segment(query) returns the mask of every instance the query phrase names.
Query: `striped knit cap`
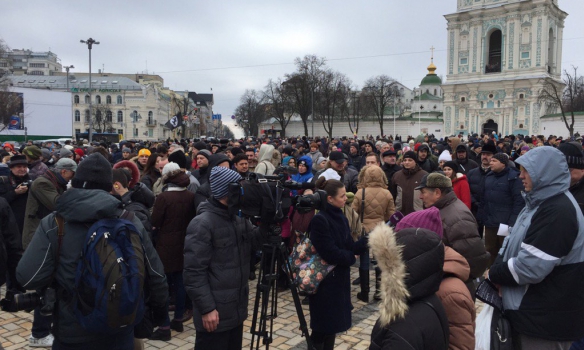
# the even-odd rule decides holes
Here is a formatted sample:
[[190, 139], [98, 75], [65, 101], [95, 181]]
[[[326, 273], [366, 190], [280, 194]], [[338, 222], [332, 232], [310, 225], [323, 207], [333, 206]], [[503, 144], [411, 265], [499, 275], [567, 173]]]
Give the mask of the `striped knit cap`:
[[236, 172], [230, 169], [223, 167], [216, 166], [212, 168], [210, 176], [210, 184], [212, 196], [217, 199], [225, 198], [228, 194], [228, 187], [229, 183], [236, 182], [241, 180], [241, 176]]

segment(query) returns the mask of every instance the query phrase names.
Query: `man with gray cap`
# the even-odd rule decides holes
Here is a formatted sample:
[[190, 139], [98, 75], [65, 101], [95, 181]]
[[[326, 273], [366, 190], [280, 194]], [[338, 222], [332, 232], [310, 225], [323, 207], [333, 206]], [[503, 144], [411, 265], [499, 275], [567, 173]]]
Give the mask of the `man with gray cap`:
[[252, 245], [256, 247], [262, 242], [266, 232], [264, 228], [254, 228], [248, 219], [230, 214], [228, 210], [228, 189], [230, 183], [240, 181], [241, 177], [238, 173], [225, 167], [215, 166], [210, 170], [210, 180], [211, 197], [197, 208], [197, 215], [190, 223], [187, 229], [185, 243], [183, 276], [185, 289], [193, 304], [193, 321], [196, 329], [195, 350], [216, 349], [242, 349], [243, 324], [248, 314], [249, 287], [248, 285], [250, 257], [252, 250]]
[[[51, 213], [56, 210], [57, 199], [66, 191], [68, 182], [73, 178], [78, 165], [71, 159], [65, 158], [58, 161], [54, 167], [38, 178], [34, 180], [28, 192], [28, 197], [26, 205], [25, 216], [22, 238], [23, 248], [26, 250], [32, 239], [42, 219]], [[29, 346], [46, 346], [52, 344], [53, 337], [50, 333], [52, 316], [41, 316], [39, 306], [35, 310], [32, 328], [32, 333], [29, 339]]]
[[423, 177], [420, 186], [415, 188], [420, 191], [420, 199], [423, 201], [425, 209], [433, 206], [439, 209], [443, 227], [443, 243], [456, 251], [466, 259], [470, 267], [470, 278], [465, 282], [470, 292], [474, 296], [474, 289], [473, 279], [482, 276], [487, 266], [489, 255], [477, 231], [477, 224], [471, 212], [465, 204], [457, 198], [455, 193], [452, 188], [452, 181], [447, 177], [439, 173], [431, 173]]

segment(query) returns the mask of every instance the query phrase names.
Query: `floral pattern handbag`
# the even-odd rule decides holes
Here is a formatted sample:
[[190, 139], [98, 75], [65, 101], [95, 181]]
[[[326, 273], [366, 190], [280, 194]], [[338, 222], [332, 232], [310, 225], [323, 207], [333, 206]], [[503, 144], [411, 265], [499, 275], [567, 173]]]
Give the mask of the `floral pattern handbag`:
[[310, 295], [315, 294], [321, 281], [334, 269], [335, 265], [328, 264], [325, 260], [321, 258], [310, 240], [308, 233], [295, 231], [296, 239], [293, 250], [289, 258], [291, 269], [291, 276], [293, 281], [297, 284], [300, 291]]

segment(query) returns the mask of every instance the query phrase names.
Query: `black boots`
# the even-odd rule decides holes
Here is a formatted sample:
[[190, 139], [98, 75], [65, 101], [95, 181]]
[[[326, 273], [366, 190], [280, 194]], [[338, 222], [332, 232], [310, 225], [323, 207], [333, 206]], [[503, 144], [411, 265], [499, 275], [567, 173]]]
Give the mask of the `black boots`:
[[381, 282], [381, 269], [378, 267], [376, 267], [375, 270], [375, 287], [374, 300], [379, 301], [382, 299], [381, 294], [380, 286]]
[[361, 292], [357, 293], [357, 298], [362, 301], [366, 303], [370, 302], [369, 301], [369, 290], [370, 292], [369, 285], [370, 280], [369, 275], [369, 270], [365, 270], [359, 269], [359, 275]]

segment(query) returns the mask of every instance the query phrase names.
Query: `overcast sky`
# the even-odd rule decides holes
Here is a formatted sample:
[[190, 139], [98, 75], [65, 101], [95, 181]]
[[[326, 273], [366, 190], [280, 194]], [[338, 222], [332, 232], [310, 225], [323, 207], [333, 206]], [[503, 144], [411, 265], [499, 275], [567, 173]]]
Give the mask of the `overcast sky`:
[[[456, 11], [456, 0], [373, 0], [355, 1], [337, 0], [255, 1], [218, 0], [212, 1], [187, 0], [175, 1], [120, 1], [106, 0], [94, 1], [36, 0], [18, 1], [3, 1], [0, 35], [11, 48], [23, 48], [39, 51], [50, 50], [58, 55], [63, 65], [74, 65], [77, 72], [88, 72], [88, 49], [78, 41], [91, 37], [101, 42], [92, 51], [92, 68], [94, 72], [101, 68], [110, 73], [126, 73], [145, 72], [162, 75], [166, 86], [172, 89], [214, 94], [214, 113], [222, 113], [224, 122], [232, 115], [245, 89], [262, 89], [270, 78], [275, 79], [295, 70], [294, 58], [312, 54], [327, 58], [329, 67], [346, 74], [356, 87], [361, 87], [367, 78], [385, 73], [411, 88], [416, 87], [427, 72], [426, 68], [430, 62], [430, 47], [435, 47], [434, 61], [439, 75], [445, 75], [447, 39], [445, 15]], [[584, 67], [584, 21], [575, 16], [584, 12], [584, 0], [560, 0], [560, 8], [569, 13], [564, 27], [563, 69], [572, 65]]]

